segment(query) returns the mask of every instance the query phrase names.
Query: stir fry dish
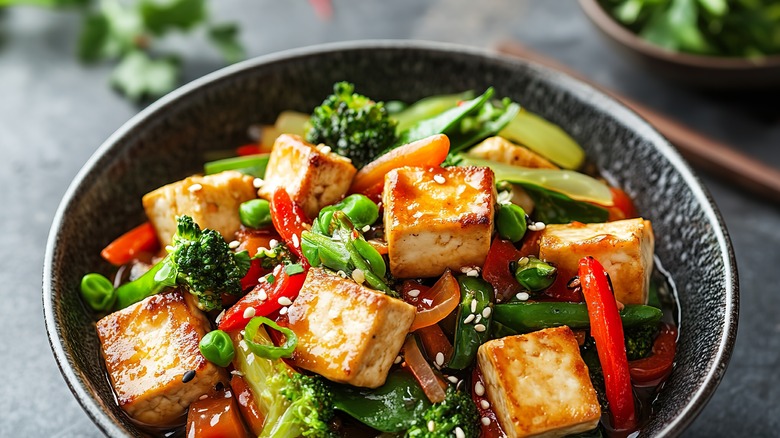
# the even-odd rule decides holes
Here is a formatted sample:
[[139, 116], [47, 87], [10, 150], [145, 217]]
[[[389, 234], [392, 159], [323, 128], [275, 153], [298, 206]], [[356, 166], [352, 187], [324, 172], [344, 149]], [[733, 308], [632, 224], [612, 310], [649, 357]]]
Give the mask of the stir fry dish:
[[115, 268], [83, 276], [80, 289], [83, 299], [95, 313], [106, 373], [121, 408], [132, 421], [152, 435], [199, 437], [433, 437], [628, 436], [647, 422], [655, 395], [673, 368], [677, 328], [669, 310], [673, 304], [654, 265], [654, 237], [652, 223], [638, 216], [627, 193], [606, 183], [586, 161], [582, 148], [561, 129], [508, 99], [495, 99], [494, 90], [428, 97], [415, 103], [378, 102], [355, 92], [353, 84], [343, 82], [310, 114], [283, 112], [274, 125], [260, 127], [261, 139], [206, 163], [202, 172], [156, 189], [141, 199], [148, 221], [118, 237], [101, 254]]

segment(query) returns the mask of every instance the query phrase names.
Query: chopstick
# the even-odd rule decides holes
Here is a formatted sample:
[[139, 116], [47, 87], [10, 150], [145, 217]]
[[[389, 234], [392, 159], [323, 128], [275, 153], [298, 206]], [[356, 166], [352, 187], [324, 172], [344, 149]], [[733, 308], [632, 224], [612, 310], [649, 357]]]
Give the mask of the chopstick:
[[708, 137], [678, 122], [667, 116], [606, 88], [596, 84], [570, 68], [530, 49], [516, 41], [502, 41], [495, 47], [501, 53], [529, 60], [565, 73], [590, 85], [624, 104], [645, 119], [673, 144], [683, 156], [695, 166], [724, 178], [735, 185], [775, 202], [780, 202], [780, 170], [764, 164], [742, 153], [723, 143]]

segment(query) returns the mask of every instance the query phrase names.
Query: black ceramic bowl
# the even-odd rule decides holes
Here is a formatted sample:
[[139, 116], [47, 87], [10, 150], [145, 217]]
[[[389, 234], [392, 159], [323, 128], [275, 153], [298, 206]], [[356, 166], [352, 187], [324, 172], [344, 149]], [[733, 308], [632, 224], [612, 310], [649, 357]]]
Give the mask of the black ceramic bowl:
[[259, 122], [271, 123], [282, 109], [309, 111], [329, 93], [334, 82], [344, 80], [354, 81], [359, 91], [377, 99], [413, 101], [424, 96], [495, 86], [499, 94], [508, 96], [563, 127], [586, 148], [588, 156], [635, 200], [639, 211], [655, 225], [657, 256], [678, 284], [681, 328], [676, 367], [658, 398], [652, 419], [640, 436], [676, 436], [690, 424], [714, 392], [725, 371], [735, 339], [738, 310], [738, 284], [734, 256], [723, 221], [705, 189], [671, 145], [634, 113], [588, 86], [562, 74], [525, 62], [460, 47], [431, 43], [382, 41], [338, 44], [290, 51], [250, 60], [213, 73], [166, 96], [129, 121], [99, 148], [70, 186], [58, 210], [50, 234], [45, 259], [43, 286], [44, 313], [51, 347], [67, 384], [86, 412], [103, 432], [112, 437], [143, 435], [118, 408], [102, 366], [92, 313], [82, 303], [78, 290], [82, 274], [106, 267], [99, 254], [103, 245], [117, 235], [144, 220], [140, 198], [150, 190], [200, 170], [206, 151], [233, 147], [245, 141], [248, 125]]

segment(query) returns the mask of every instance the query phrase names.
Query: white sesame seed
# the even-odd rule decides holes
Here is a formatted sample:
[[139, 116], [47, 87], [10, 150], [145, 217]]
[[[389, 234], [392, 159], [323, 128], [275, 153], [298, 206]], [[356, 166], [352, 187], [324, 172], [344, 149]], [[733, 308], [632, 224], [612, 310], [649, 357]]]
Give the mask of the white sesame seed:
[[275, 248], [279, 244], [278, 240], [274, 239], [271, 239], [269, 242], [269, 246], [271, 249]]
[[361, 284], [365, 281], [365, 276], [364, 272], [360, 269], [355, 269], [352, 273], [352, 278], [356, 283]]
[[479, 332], [483, 332], [486, 331], [486, 326], [482, 324], [476, 324], [474, 327], [475, 331]]
[[530, 223], [527, 228], [530, 230], [535, 231], [540, 231], [545, 229], [546, 225], [542, 222], [536, 222], [534, 223]]
[[326, 145], [322, 145], [320, 148], [320, 150], [323, 154], [327, 154], [332, 151], [330, 147]]
[[264, 301], [268, 299], [268, 297], [267, 293], [263, 290], [259, 290], [258, 294], [258, 298], [262, 301]]
[[491, 424], [491, 422], [490, 418], [486, 417], [482, 417], [481, 419], [481, 423], [485, 426], [487, 426]]
[[[243, 350], [248, 350], [248, 345], [244, 339], [241, 339], [239, 342], [239, 347]], [[244, 335], [242, 332], [241, 336], [243, 337]]]
[[466, 438], [466, 436], [464, 432], [460, 427], [456, 427], [454, 431], [455, 433], [456, 438]]
[[466, 266], [467, 267], [463, 267], [460, 269], [461, 273], [465, 273], [464, 274], [468, 273], [471, 269], [470, 267]]
[[485, 401], [484, 399], [480, 401], [480, 407], [483, 409], [489, 409], [490, 405], [490, 404], [486, 399]]
[[203, 189], [203, 187], [201, 184], [197, 183], [196, 183], [194, 184], [193, 184], [188, 187], [188, 191], [193, 193]]
[[282, 315], [286, 315], [288, 313], [289, 307], [284, 306], [279, 310], [279, 314]]
[[233, 249], [237, 248], [240, 244], [240, 242], [233, 240], [228, 244], [229, 248]]
[[403, 360], [402, 356], [398, 355], [394, 360], [394, 363], [397, 364], [401, 363]]
[[479, 271], [475, 269], [472, 269], [465, 274], [469, 277], [478, 277], [479, 275]]
[[204, 394], [199, 397], [199, 400], [204, 400], [208, 398], [208, 394]]
[[244, 375], [241, 371], [237, 370], [234, 370], [230, 372], [233, 375], [238, 376], [240, 377]]
[[478, 304], [476, 299], [472, 299], [471, 303], [470, 304], [471, 313], [475, 313], [477, 308], [477, 306]]
[[218, 325], [221, 321], [225, 314], [225, 310], [223, 309], [217, 316], [215, 320], [215, 321]]
[[243, 313], [243, 317], [246, 319], [252, 318], [256, 315], [256, 311], [253, 307], [249, 307], [245, 309]]
[[371, 228], [371, 226], [370, 225], [366, 225], [361, 229], [364, 233], [369, 231]]
[[480, 323], [481, 319], [482, 319], [482, 315], [481, 314], [477, 314], [475, 319], [474, 322], [476, 324]]
[[482, 316], [485, 318], [489, 318], [492, 312], [492, 308], [490, 307], [485, 307], [482, 312]]
[[166, 245], [165, 249], [167, 252], [171, 252], [174, 251], [175, 248], [171, 245]]
[[421, 291], [417, 289], [413, 289], [409, 291], [408, 292], [407, 294], [411, 297], [418, 297], [421, 292]]
[[527, 301], [530, 297], [530, 295], [526, 292], [521, 292], [516, 295], [516, 298], [521, 301]]
[[296, 248], [298, 248], [300, 244], [297, 234], [293, 234], [292, 237], [293, 246]]
[[436, 364], [440, 366], [442, 366], [444, 363], [444, 355], [442, 352], [438, 352], [435, 357]]
[[459, 379], [455, 376], [450, 376], [446, 378], [452, 383], [455, 384], [457, 384]]
[[463, 323], [466, 324], [468, 324], [472, 322], [475, 318], [475, 316], [474, 314], [470, 314], [464, 319]]
[[475, 383], [474, 390], [477, 396], [483, 396], [485, 392], [485, 390], [484, 385], [480, 382], [479, 381]]
[[263, 186], [264, 182], [265, 181], [261, 178], [255, 178], [253, 181], [253, 187], [257, 189], [261, 188]]
[[434, 181], [435, 181], [440, 184], [444, 184], [446, 181], [445, 179], [442, 175], [438, 174], [437, 174], [433, 176]]
[[278, 304], [282, 305], [283, 306], [288, 306], [292, 304], [292, 302], [289, 298], [282, 296], [277, 300]]
[[427, 424], [427, 429], [428, 427], [429, 432], [434, 432], [435, 428], [435, 423], [433, 420], [429, 420]]

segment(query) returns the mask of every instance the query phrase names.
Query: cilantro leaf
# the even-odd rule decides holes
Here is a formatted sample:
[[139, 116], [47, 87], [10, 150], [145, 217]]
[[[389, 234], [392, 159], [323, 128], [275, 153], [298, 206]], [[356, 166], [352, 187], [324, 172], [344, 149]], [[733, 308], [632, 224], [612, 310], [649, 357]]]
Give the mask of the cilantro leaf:
[[146, 28], [154, 34], [160, 35], [171, 29], [189, 30], [206, 19], [206, 13], [205, 0], [141, 0], [139, 7], [140, 13]]
[[208, 35], [212, 43], [220, 52], [226, 62], [233, 63], [243, 59], [245, 55], [244, 49], [238, 38], [239, 31], [238, 26], [234, 23], [225, 23], [211, 26], [208, 31]]
[[106, 44], [111, 36], [109, 23], [106, 17], [101, 14], [92, 14], [85, 18], [79, 39], [78, 46], [78, 56], [84, 62], [94, 62], [104, 57]]
[[137, 50], [129, 53], [118, 64], [111, 76], [111, 84], [131, 99], [136, 101], [146, 96], [159, 96], [173, 89], [176, 85], [179, 72], [179, 65], [173, 58], [152, 59], [144, 52]]

